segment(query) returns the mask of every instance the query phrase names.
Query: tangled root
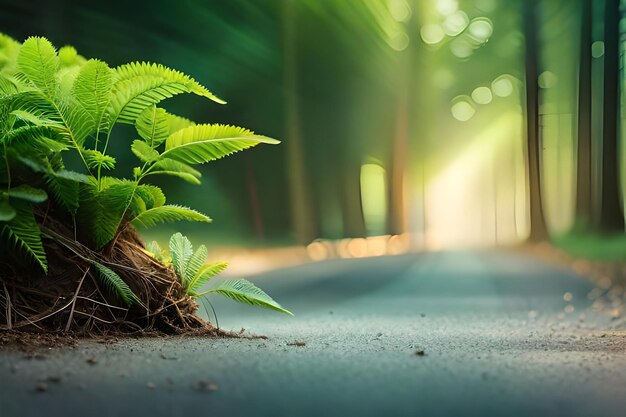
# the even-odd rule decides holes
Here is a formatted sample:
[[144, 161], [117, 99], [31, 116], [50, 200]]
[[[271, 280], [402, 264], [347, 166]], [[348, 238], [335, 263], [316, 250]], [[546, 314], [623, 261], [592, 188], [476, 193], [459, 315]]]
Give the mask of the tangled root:
[[[213, 326], [196, 315], [197, 303], [186, 292], [172, 268], [162, 264], [145, 252], [143, 244], [136, 230], [129, 224], [123, 225], [115, 239], [101, 251], [95, 252], [77, 241], [72, 230], [49, 216], [44, 217], [40, 214], [38, 218], [45, 238], [44, 243], [48, 259], [48, 274], [43, 273], [32, 265], [17, 266], [5, 255], [0, 262], [0, 330], [22, 330], [44, 332], [70, 332], [87, 335], [122, 334], [153, 332], [176, 334], [191, 332], [215, 332]], [[94, 260], [116, 272], [140, 299], [142, 304], [127, 306], [103, 284], [90, 260]]]

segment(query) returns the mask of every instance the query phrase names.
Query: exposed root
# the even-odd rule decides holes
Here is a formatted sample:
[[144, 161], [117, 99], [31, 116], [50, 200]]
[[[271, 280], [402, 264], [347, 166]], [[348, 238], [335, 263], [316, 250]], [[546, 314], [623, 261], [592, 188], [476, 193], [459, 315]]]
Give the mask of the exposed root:
[[[74, 230], [54, 220], [53, 213], [46, 212], [38, 216], [45, 236], [44, 242], [48, 258], [49, 272], [45, 274], [31, 265], [15, 265], [5, 255], [0, 262], [0, 331], [69, 332], [80, 335], [131, 334], [150, 334], [154, 332], [169, 334], [218, 334], [213, 326], [196, 315], [197, 304], [185, 291], [171, 267], [166, 267], [145, 252], [143, 244], [136, 230], [130, 225], [124, 225], [112, 243], [97, 253], [76, 240]], [[91, 264], [92, 259], [115, 271], [141, 300], [141, 305], [127, 306], [103, 286]]]

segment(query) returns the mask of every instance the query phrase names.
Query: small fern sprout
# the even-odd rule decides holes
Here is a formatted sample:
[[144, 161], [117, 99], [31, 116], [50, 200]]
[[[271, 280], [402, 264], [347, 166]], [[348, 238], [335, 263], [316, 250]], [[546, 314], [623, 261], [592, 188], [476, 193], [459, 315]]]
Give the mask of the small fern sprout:
[[180, 233], [176, 233], [170, 238], [169, 247], [173, 267], [180, 281], [189, 296], [196, 298], [211, 294], [218, 294], [239, 302], [250, 305], [263, 307], [291, 315], [293, 314], [281, 306], [266, 293], [249, 281], [244, 279], [230, 280], [223, 280], [213, 288], [202, 291], [205, 286], [215, 277], [226, 269], [228, 264], [224, 262], [205, 264], [207, 253], [206, 247], [202, 245], [195, 252], [189, 239]]

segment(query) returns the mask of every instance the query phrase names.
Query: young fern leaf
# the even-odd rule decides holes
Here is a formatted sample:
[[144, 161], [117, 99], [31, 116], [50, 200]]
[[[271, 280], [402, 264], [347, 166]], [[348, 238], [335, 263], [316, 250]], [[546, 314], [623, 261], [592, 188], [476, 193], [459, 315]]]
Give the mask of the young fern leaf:
[[0, 234], [13, 243], [17, 249], [22, 251], [33, 259], [46, 273], [48, 269], [46, 255], [42, 242], [40, 229], [33, 215], [32, 207], [27, 204], [14, 205], [17, 214], [14, 218], [2, 226], [2, 230]]
[[179, 233], [175, 233], [169, 240], [169, 247], [170, 255], [172, 258], [172, 263], [177, 276], [182, 280], [185, 275], [187, 264], [193, 253], [193, 247], [188, 238]]
[[149, 228], [161, 223], [166, 223], [184, 220], [189, 221], [193, 221], [209, 223], [212, 221], [209, 217], [192, 209], [186, 207], [175, 205], [166, 205], [149, 209], [137, 215], [131, 222], [134, 226], [138, 227]]
[[216, 276], [221, 273], [228, 267], [228, 263], [224, 262], [219, 262], [211, 264], [203, 265], [201, 269], [197, 272], [193, 279], [189, 283], [187, 290], [188, 294], [192, 296], [197, 296], [200, 291], [208, 282], [210, 280]]
[[114, 170], [116, 162], [115, 158], [104, 154], [99, 151], [95, 150], [82, 150], [83, 156], [87, 164], [88, 168], [92, 169], [96, 169], [101, 168], [108, 170]]
[[137, 196], [141, 198], [144, 202], [147, 209], [159, 207], [163, 206], [166, 202], [166, 198], [162, 190], [158, 187], [153, 185], [147, 184], [143, 184], [138, 186], [135, 192]]
[[169, 135], [170, 128], [168, 115], [165, 110], [152, 105], [144, 110], [137, 119], [135, 123], [136, 129], [140, 136], [150, 148], [155, 148], [165, 141]]
[[228, 125], [214, 124], [203, 124], [188, 127], [174, 133], [167, 138], [165, 151], [161, 154], [161, 158], [168, 158], [190, 164], [200, 164], [212, 161], [259, 144], [259, 143], [276, 144], [281, 143], [274, 139], [255, 134], [247, 129]]
[[170, 113], [166, 113], [167, 121], [169, 127], [168, 136], [175, 132], [184, 128], [197, 125], [196, 123], [186, 118], [176, 115]]
[[147, 175], [162, 175], [175, 176], [196, 185], [200, 185], [201, 172], [182, 162], [167, 158], [161, 158], [155, 162], [154, 167], [155, 169], [151, 170]]
[[72, 119], [72, 123], [71, 128], [74, 132], [75, 137], [78, 143], [82, 145], [87, 137], [101, 128], [107, 126], [107, 116], [106, 109], [110, 100], [113, 83], [113, 72], [106, 63], [98, 60], [91, 59], [82, 66], [74, 82], [72, 90], [72, 95], [75, 101], [75, 105], [71, 107]]
[[56, 92], [56, 78], [55, 76], [59, 66], [59, 62], [56, 50], [52, 44], [46, 39], [42, 37], [29, 37], [21, 46], [17, 59], [17, 69], [35, 86], [50, 98], [54, 97]]
[[223, 102], [190, 77], [178, 71], [170, 69], [162, 65], [141, 62], [134, 62], [116, 68], [116, 81], [113, 91], [113, 96], [109, 104], [108, 109], [112, 122], [117, 122], [133, 124], [145, 109], [175, 95], [183, 93], [192, 93], [209, 98], [219, 103]]
[[255, 306], [258, 306], [274, 310], [285, 313], [289, 315], [293, 315], [291, 312], [283, 308], [274, 300], [262, 290], [247, 280], [241, 279], [237, 280], [226, 280], [221, 282], [217, 287], [201, 293], [197, 295], [200, 296], [212, 293], [220, 294], [239, 302]]
[[84, 187], [86, 195], [82, 198], [82, 202], [80, 208], [80, 214], [83, 221], [90, 225], [93, 234], [93, 238], [96, 248], [100, 249], [110, 242], [114, 238], [127, 211], [134, 197], [136, 186], [134, 182], [120, 181], [109, 186], [104, 180], [106, 187], [100, 191], [97, 190], [97, 185], [89, 185]]
[[187, 266], [185, 270], [185, 275], [181, 279], [184, 288], [189, 289], [191, 282], [202, 267], [206, 260], [208, 255], [208, 251], [205, 245], [201, 245], [192, 255], [187, 263]]
[[131, 146], [131, 150], [138, 159], [143, 162], [153, 162], [159, 158], [159, 152], [151, 147], [149, 144], [142, 140], [136, 139], [138, 140], [134, 140]]
[[157, 241], [152, 241], [147, 244], [145, 249], [150, 255], [163, 264], [167, 265], [171, 263], [171, 259], [160, 246]]
[[140, 300], [126, 283], [122, 279], [119, 275], [109, 268], [95, 261], [90, 261], [95, 267], [98, 272], [98, 276], [108, 289], [118, 297], [128, 306], [135, 304], [141, 304]]

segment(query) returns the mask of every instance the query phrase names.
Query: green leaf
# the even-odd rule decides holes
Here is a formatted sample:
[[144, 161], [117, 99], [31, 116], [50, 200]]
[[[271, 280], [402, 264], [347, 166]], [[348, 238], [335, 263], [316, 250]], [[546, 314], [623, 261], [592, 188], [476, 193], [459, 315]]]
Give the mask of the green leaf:
[[76, 214], [79, 207], [80, 199], [80, 183], [85, 184], [89, 182], [88, 177], [82, 174], [76, 172], [64, 170], [56, 171], [48, 170], [44, 175], [49, 189], [56, 201], [73, 215]]
[[21, 46], [17, 59], [17, 67], [32, 83], [49, 97], [54, 97], [56, 90], [56, 80], [55, 75], [59, 66], [59, 62], [56, 50], [52, 44], [45, 38], [41, 37], [29, 37]]
[[161, 158], [168, 158], [191, 164], [199, 164], [215, 160], [239, 151], [255, 146], [260, 143], [275, 144], [280, 143], [277, 140], [263, 136], [257, 135], [246, 129], [229, 125], [213, 124], [204, 124], [185, 128], [176, 132], [169, 136], [166, 142], [165, 152], [161, 154]]
[[142, 140], [136, 139], [138, 140], [134, 140], [131, 146], [131, 150], [140, 161], [145, 162], [151, 162], [157, 160], [159, 157], [159, 152], [151, 147], [149, 144]]
[[175, 271], [179, 279], [182, 282], [188, 262], [193, 253], [193, 247], [188, 238], [179, 233], [175, 233], [169, 240], [169, 247], [170, 255], [172, 258], [172, 262]]
[[123, 280], [119, 275], [109, 268], [95, 261], [91, 261], [97, 270], [99, 279], [106, 285], [108, 289], [120, 298], [126, 305], [141, 304], [140, 300], [131, 289]]
[[137, 119], [135, 124], [138, 134], [144, 139], [146, 144], [151, 148], [155, 148], [166, 140], [169, 135], [168, 113], [164, 110], [153, 105], [144, 110]]
[[113, 72], [106, 63], [95, 59], [91, 59], [82, 66], [73, 86], [72, 92], [76, 104], [72, 107], [71, 128], [78, 143], [82, 145], [87, 136], [97, 131], [99, 127], [103, 131], [108, 125], [108, 114], [106, 110], [111, 98], [113, 82]]
[[133, 62], [116, 68], [116, 82], [114, 86], [114, 93], [108, 108], [112, 121], [134, 124], [142, 112], [147, 108], [175, 95], [183, 93], [192, 93], [209, 98], [219, 103], [225, 103], [190, 77], [178, 71], [170, 69], [162, 65], [142, 62]]
[[16, 211], [9, 203], [6, 199], [2, 199], [1, 201], [0, 199], [0, 222], [6, 222], [10, 221], [15, 218], [17, 213]]
[[91, 185], [84, 187], [87, 195], [82, 200], [79, 214], [82, 220], [90, 226], [95, 244], [97, 249], [102, 248], [114, 238], [125, 215], [134, 197], [136, 186], [135, 182], [107, 180], [108, 177], [103, 177], [102, 182], [104, 189], [98, 191], [96, 185]]
[[169, 113], [166, 114], [169, 128], [168, 136], [177, 131], [187, 127], [196, 125], [196, 123], [186, 118], [176, 115]]
[[24, 184], [11, 188], [7, 193], [9, 197], [31, 202], [34, 203], [40, 203], [46, 201], [48, 197], [44, 190], [35, 188]]
[[294, 315], [292, 313], [282, 307], [262, 290], [247, 280], [240, 279], [238, 280], [227, 280], [223, 281], [215, 288], [199, 294], [197, 295], [199, 296], [211, 293], [217, 293], [239, 302], [251, 305], [258, 306], [282, 312], [290, 315]]
[[136, 190], [136, 194], [143, 200], [147, 208], [153, 208], [163, 206], [166, 202], [166, 198], [162, 190], [157, 186], [152, 185], [148, 184], [143, 184], [138, 186]]
[[160, 246], [156, 240], [146, 244], [146, 251], [150, 253], [154, 258], [165, 265], [169, 265], [171, 263], [171, 259]]
[[26, 204], [15, 205], [17, 214], [14, 218], [3, 226], [1, 234], [14, 244], [17, 249], [22, 251], [28, 255], [47, 273], [47, 263], [46, 254], [42, 243], [40, 229], [35, 219], [31, 206]]
[[115, 168], [116, 160], [112, 156], [102, 154], [100, 151], [94, 150], [82, 150], [82, 152], [88, 167], [91, 169], [97, 169], [101, 167], [107, 170], [112, 170]]
[[162, 175], [175, 176], [193, 184], [198, 185], [200, 184], [201, 173], [192, 167], [182, 162], [167, 158], [160, 159], [154, 164], [155, 170], [150, 171], [147, 175]]
[[205, 245], [201, 245], [192, 255], [187, 263], [187, 266], [185, 270], [185, 274], [182, 280], [183, 285], [187, 290], [189, 287], [191, 282], [196, 275], [202, 267], [207, 259], [208, 253], [207, 249]]
[[215, 263], [204, 265], [202, 267], [196, 274], [192, 280], [191, 280], [187, 289], [188, 293], [193, 296], [196, 296], [209, 280], [221, 273], [228, 267], [228, 263], [224, 262]]
[[208, 216], [186, 207], [175, 205], [164, 205], [164, 206], [152, 208], [145, 211], [136, 216], [131, 222], [134, 226], [146, 228], [152, 227], [160, 223], [166, 223], [184, 220], [210, 223], [212, 221]]

